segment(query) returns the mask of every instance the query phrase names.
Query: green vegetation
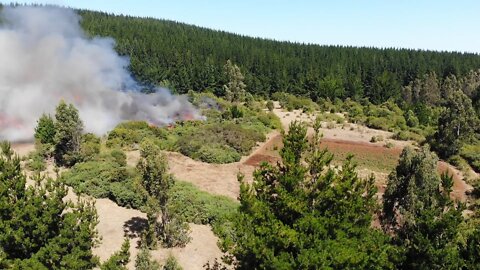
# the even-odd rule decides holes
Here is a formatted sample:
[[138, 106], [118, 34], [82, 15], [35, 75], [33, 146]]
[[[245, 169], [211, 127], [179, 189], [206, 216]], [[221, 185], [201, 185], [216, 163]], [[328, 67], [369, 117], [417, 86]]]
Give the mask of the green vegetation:
[[35, 129], [35, 133], [34, 135], [35, 139], [40, 141], [40, 143], [53, 145], [54, 143], [54, 139], [56, 131], [55, 130], [55, 126], [54, 119], [49, 115], [47, 115], [43, 114], [39, 119], [37, 123], [37, 127]]
[[26, 178], [20, 168], [20, 159], [12, 153], [9, 144], [4, 142], [1, 146], [0, 165], [0, 268], [5, 269], [91, 269], [97, 265], [99, 259], [92, 255], [92, 248], [96, 242], [97, 235], [95, 227], [97, 223], [97, 215], [93, 204], [79, 200], [76, 204], [63, 202], [63, 198], [67, 195], [67, 189], [61, 181], [54, 181], [49, 178], [45, 179], [38, 175], [34, 177], [35, 185], [26, 186]]
[[462, 216], [462, 208], [459, 204], [452, 201], [449, 194], [452, 190], [453, 178], [447, 175], [439, 176], [436, 172], [438, 158], [426, 146], [418, 151], [409, 148], [405, 148], [400, 158], [397, 168], [389, 176], [387, 188], [383, 197], [383, 205], [382, 226], [386, 232], [393, 232], [394, 240], [404, 251], [404, 258], [397, 268], [404, 269], [461, 269], [469, 258], [463, 258], [459, 252], [463, 248], [457, 238], [462, 234], [461, 225], [464, 220]]
[[405, 148], [396, 167], [389, 176], [387, 188], [383, 197], [383, 210], [380, 216], [383, 233], [371, 227], [372, 216], [376, 211], [377, 203], [372, 179], [359, 179], [350, 157], [341, 167], [331, 168], [332, 154], [318, 147], [320, 137], [318, 130], [320, 123], [318, 118], [314, 125], [316, 132], [312, 140], [306, 141], [306, 128], [294, 122], [290, 127], [290, 133], [284, 137], [284, 147], [281, 151], [283, 163], [276, 166], [264, 164], [254, 172], [254, 184], [248, 184], [241, 180], [240, 209], [235, 221], [236, 242], [231, 251], [237, 259], [237, 269], [315, 269], [322, 268], [387, 269], [477, 269], [479, 234], [477, 215], [479, 210], [474, 206], [475, 214], [473, 218], [462, 216], [463, 205], [450, 199], [454, 178], [445, 174], [441, 176], [436, 173], [438, 157], [425, 146], [418, 150]]
[[54, 154], [55, 162], [60, 166], [72, 166], [77, 162], [79, 155], [81, 144], [81, 137], [83, 129], [83, 123], [79, 117], [78, 110], [71, 104], [68, 105], [62, 100], [56, 108], [55, 119], [55, 135], [53, 140], [55, 147]]
[[145, 241], [145, 245], [152, 248], [156, 247], [158, 239], [167, 247], [184, 246], [190, 241], [188, 234], [188, 224], [184, 223], [180, 217], [173, 214], [170, 207], [170, 190], [175, 182], [173, 176], [168, 173], [168, 165], [165, 156], [153, 142], [147, 140], [142, 143], [141, 150], [141, 158], [137, 166], [137, 169], [140, 175], [140, 180], [139, 191], [141, 191], [145, 203], [148, 221], [148, 227], [141, 239]]
[[126, 266], [130, 260], [130, 252], [129, 250], [130, 246], [130, 242], [128, 238], [125, 238], [120, 250], [116, 252], [106, 261], [100, 266], [100, 270], [127, 270]]
[[302, 110], [305, 112], [310, 112], [316, 110], [318, 106], [309, 98], [303, 97], [298, 97], [295, 95], [289, 93], [283, 92], [277, 92], [272, 95], [272, 99], [279, 101], [281, 106], [284, 108], [289, 111], [296, 110]]
[[142, 247], [136, 258], [135, 263], [135, 269], [138, 270], [160, 270], [161, 268], [160, 264], [151, 258], [150, 250], [146, 247]]
[[[92, 36], [107, 36], [116, 39], [116, 50], [122, 55], [127, 55], [131, 60], [131, 70], [135, 77], [148, 84], [157, 85], [168, 83], [179, 93], [186, 93], [190, 90], [199, 91], [209, 90], [220, 96], [225, 96], [225, 86], [229, 80], [224, 71], [224, 66], [228, 60], [239, 67], [249, 92], [256, 95], [268, 96], [276, 92], [287, 92], [294, 95], [309, 97], [316, 101], [322, 97], [327, 98], [367, 97], [373, 102], [378, 104], [393, 98], [400, 101], [405, 99], [401, 89], [416, 79], [435, 78], [429, 74], [435, 73], [437, 79], [445, 79], [451, 74], [462, 76], [480, 66], [480, 57], [475, 54], [440, 52], [399, 49], [384, 49], [332, 46], [309, 45], [253, 38], [197, 27], [176, 22], [146, 18], [139, 18], [87, 11], [80, 11], [83, 28]], [[423, 83], [420, 86], [429, 86], [435, 84]], [[430, 96], [422, 93], [421, 98]], [[416, 83], [411, 88], [418, 88]]]
[[241, 181], [240, 206], [235, 228], [237, 239], [232, 251], [238, 262], [237, 269], [312, 269], [325, 268], [338, 269], [342, 268], [369, 269], [394, 269], [398, 252], [389, 241], [389, 237], [376, 230], [371, 228], [372, 215], [376, 205], [374, 179], [360, 179], [355, 172], [355, 167], [349, 158], [341, 169], [329, 167], [332, 157], [326, 150], [322, 150], [318, 147], [320, 136], [318, 132], [319, 124], [315, 124], [316, 133], [315, 138], [308, 144], [306, 137], [306, 127], [294, 122], [290, 127], [290, 131], [284, 138], [284, 147], [281, 151], [282, 163], [274, 167], [267, 164], [262, 165], [255, 173], [254, 184], [248, 184]]
[[74, 188], [75, 192], [79, 194], [87, 194], [97, 198], [108, 198], [122, 206], [135, 208], [139, 208], [144, 204], [141, 195], [136, 191], [134, 181], [137, 175], [134, 169], [126, 167], [125, 156], [122, 151], [123, 157], [117, 150], [113, 150], [103, 154], [92, 160], [76, 164], [68, 171], [62, 174], [61, 178], [65, 181], [66, 184]]
[[162, 269], [165, 270], [181, 270], [183, 269], [179, 264], [177, 260], [173, 255], [169, 255], [167, 258], [167, 261], [166, 259], [165, 264]]
[[213, 195], [207, 192], [200, 190], [196, 187], [193, 184], [181, 181], [176, 181], [171, 191], [171, 202], [173, 211], [177, 214], [182, 216], [187, 222], [191, 222], [197, 224], [209, 224], [216, 235], [220, 237], [222, 248], [226, 249], [229, 246], [233, 244], [233, 218], [239, 205], [237, 202], [225, 196]]
[[119, 125], [109, 133], [107, 143], [108, 147], [122, 147], [128, 149], [136, 148], [145, 138], [152, 141], [163, 150], [177, 151], [194, 159], [210, 163], [229, 163], [239, 161], [242, 155], [247, 155], [257, 142], [265, 141], [265, 134], [272, 129], [279, 128], [281, 124], [278, 118], [272, 112], [264, 112], [262, 101], [254, 101], [248, 106], [227, 102], [208, 93], [200, 94], [190, 93], [191, 102], [200, 107], [207, 117], [207, 121], [191, 121], [181, 122], [170, 128], [162, 128], [151, 126], [144, 122], [127, 122]]
[[446, 108], [442, 113], [439, 120], [438, 129], [434, 137], [432, 144], [439, 154], [445, 158], [458, 154], [463, 145], [471, 143], [474, 138], [475, 128], [479, 126], [480, 122], [473, 108], [471, 99], [462, 92], [460, 91], [456, 91], [447, 99]]

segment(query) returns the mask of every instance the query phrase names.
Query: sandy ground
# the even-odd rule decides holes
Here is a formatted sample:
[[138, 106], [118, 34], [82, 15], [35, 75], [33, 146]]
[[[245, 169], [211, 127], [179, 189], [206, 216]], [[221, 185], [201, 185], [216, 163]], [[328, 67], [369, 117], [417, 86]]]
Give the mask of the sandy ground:
[[[386, 141], [392, 142], [394, 146], [401, 147], [412, 144], [410, 141], [400, 141], [389, 139], [393, 134], [393, 133], [385, 131], [373, 129], [364, 126], [351, 123], [341, 124], [335, 124], [335, 128], [327, 128], [328, 122], [322, 122], [322, 127], [319, 131], [323, 134], [323, 138], [330, 139], [337, 139], [355, 142], [361, 142], [370, 143], [371, 138], [374, 136], [381, 136], [387, 140], [385, 141], [377, 142], [378, 145], [384, 145]], [[294, 110], [290, 112], [282, 110], [283, 109], [277, 107], [273, 111], [280, 119], [284, 130], [288, 131], [288, 128], [291, 122], [295, 121], [302, 121], [311, 124], [315, 119], [315, 114], [306, 114], [299, 110]], [[313, 128], [308, 128], [308, 134], [313, 134]]]
[[[266, 141], [262, 143], [258, 143], [256, 147], [248, 157], [242, 157], [241, 161], [227, 164], [210, 164], [195, 160], [176, 152], [165, 152], [169, 165], [169, 172], [173, 174], [177, 179], [195, 184], [199, 189], [218, 195], [223, 195], [236, 200], [238, 197], [240, 188], [237, 178], [239, 173], [243, 174], [247, 182], [253, 181], [253, 172], [256, 164], [251, 164], [248, 162], [249, 158], [265, 151], [265, 149], [269, 148], [273, 138], [279, 136], [279, 131], [274, 131], [267, 135]], [[140, 157], [139, 151], [131, 151], [127, 153], [127, 164], [130, 166], [136, 166]]]
[[34, 150], [35, 150], [35, 145], [32, 143], [20, 143], [16, 144], [12, 144], [12, 148], [15, 152], [17, 154], [21, 157], [27, 156], [28, 154]]

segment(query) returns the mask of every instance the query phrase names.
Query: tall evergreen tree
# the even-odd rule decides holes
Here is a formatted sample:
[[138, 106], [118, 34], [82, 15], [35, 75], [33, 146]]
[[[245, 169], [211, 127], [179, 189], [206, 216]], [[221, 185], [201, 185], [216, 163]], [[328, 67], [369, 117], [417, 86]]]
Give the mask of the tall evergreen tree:
[[94, 206], [87, 202], [79, 202], [75, 205], [62, 201], [67, 194], [67, 190], [61, 182], [43, 178], [39, 176], [34, 177], [34, 184], [26, 187], [26, 176], [22, 173], [19, 158], [13, 154], [8, 143], [2, 143], [0, 159], [0, 265], [7, 269], [91, 269], [97, 264], [98, 260], [92, 253], [92, 249], [96, 242], [96, 232], [97, 216]]
[[334, 168], [329, 165], [333, 157], [328, 151], [319, 149], [319, 124], [315, 125], [316, 134], [310, 145], [306, 139], [306, 128], [301, 124], [293, 122], [284, 138], [284, 147], [281, 152], [282, 163], [275, 166], [264, 164], [254, 172], [254, 184], [248, 184], [241, 179], [240, 206], [236, 227], [237, 240], [233, 252], [238, 262], [238, 269], [391, 269], [395, 268], [396, 249], [388, 243], [388, 237], [382, 233], [371, 228], [372, 215], [376, 207], [375, 190], [372, 179], [359, 179], [355, 171], [355, 166], [350, 158], [340, 167]]
[[55, 131], [56, 131], [54, 139], [55, 146], [54, 155], [56, 163], [61, 166], [72, 166], [76, 161], [79, 155], [81, 143], [81, 139], [83, 128], [83, 124], [79, 116], [78, 111], [72, 104], [68, 105], [62, 100], [56, 108], [55, 119]]
[[228, 60], [224, 67], [224, 71], [228, 80], [227, 84], [224, 85], [225, 93], [226, 98], [230, 101], [235, 102], [239, 102], [244, 101], [246, 93], [246, 85], [244, 82], [245, 77], [241, 72], [240, 68], [229, 60]]
[[460, 269], [464, 263], [459, 254], [459, 246], [457, 241], [460, 225], [463, 220], [461, 213], [462, 208], [451, 200], [449, 196], [453, 185], [453, 179], [447, 175], [439, 176], [436, 172], [438, 159], [435, 154], [429, 151], [427, 146], [417, 151], [407, 147], [403, 151], [396, 169], [389, 176], [387, 186], [383, 199], [383, 214], [381, 219], [384, 230], [394, 235], [394, 240], [405, 252], [404, 261], [397, 266], [400, 269]]
[[191, 240], [188, 236], [188, 225], [177, 218], [171, 215], [169, 200], [170, 200], [170, 190], [174, 184], [174, 179], [172, 175], [168, 173], [168, 166], [167, 161], [164, 155], [161, 151], [159, 147], [149, 140], [145, 140], [142, 144], [141, 153], [141, 158], [137, 166], [139, 172], [141, 177], [140, 184], [143, 191], [147, 207], [148, 226], [143, 239], [148, 247], [154, 248], [158, 239], [162, 240], [165, 246], [169, 247], [178, 246], [183, 246]]
[[461, 91], [457, 90], [450, 95], [445, 105], [445, 109], [440, 116], [438, 123], [438, 129], [434, 136], [433, 146], [440, 156], [447, 158], [458, 153], [463, 144], [470, 142], [472, 139], [476, 128], [479, 123], [478, 118], [472, 105], [472, 101]]

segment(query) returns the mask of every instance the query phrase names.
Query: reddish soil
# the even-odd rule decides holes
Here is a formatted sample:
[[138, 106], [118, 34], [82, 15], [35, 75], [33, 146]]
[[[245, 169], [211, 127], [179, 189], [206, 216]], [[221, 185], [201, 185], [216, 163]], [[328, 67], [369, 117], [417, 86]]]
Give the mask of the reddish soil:
[[452, 189], [451, 195], [450, 193], [451, 198], [464, 202], [467, 200], [467, 196], [468, 192], [472, 190], [474, 188], [468, 184], [463, 180], [464, 178], [463, 173], [451, 165], [443, 161], [439, 161], [441, 162], [438, 162], [438, 172], [441, 173], [447, 172], [448, 174], [453, 176], [454, 183]]
[[[335, 163], [339, 164], [350, 154], [354, 154], [354, 160], [358, 165], [359, 177], [367, 177], [372, 174], [375, 175], [379, 198], [382, 196], [385, 190], [388, 173], [395, 167], [403, 148], [397, 146], [392, 148], [387, 148], [381, 145], [366, 142], [337, 139], [324, 138], [321, 143], [321, 147], [327, 147], [335, 156]], [[280, 149], [282, 145], [282, 136], [277, 134], [262, 147], [244, 161], [244, 165], [259, 166], [263, 161], [273, 165], [280, 161], [279, 153], [273, 149]], [[451, 165], [441, 160], [438, 164], [438, 173], [448, 172], [453, 175], [454, 183], [453, 190], [451, 194], [452, 198], [462, 201], [466, 201], [466, 192], [473, 188], [463, 180], [463, 174]]]

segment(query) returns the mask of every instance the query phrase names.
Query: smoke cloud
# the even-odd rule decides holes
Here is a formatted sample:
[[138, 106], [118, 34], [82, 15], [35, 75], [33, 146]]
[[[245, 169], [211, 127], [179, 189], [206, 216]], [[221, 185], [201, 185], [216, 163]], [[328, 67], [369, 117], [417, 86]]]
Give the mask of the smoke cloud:
[[125, 120], [145, 120], [156, 125], [166, 124], [182, 118], [201, 118], [196, 109], [187, 101], [186, 97], [173, 95], [166, 89], [159, 89], [153, 94], [143, 94], [139, 92], [140, 86], [131, 76], [127, 70], [129, 63], [128, 59], [120, 56], [114, 51], [114, 39], [101, 37], [87, 38], [80, 26], [80, 16], [70, 9], [55, 7], [4, 7], [0, 14], [0, 78], [0, 139], [15, 141], [32, 139], [36, 121], [42, 113], [53, 114], [56, 106], [61, 99], [73, 104], [77, 107], [84, 122], [86, 131], [101, 135], [110, 130], [118, 123]]

